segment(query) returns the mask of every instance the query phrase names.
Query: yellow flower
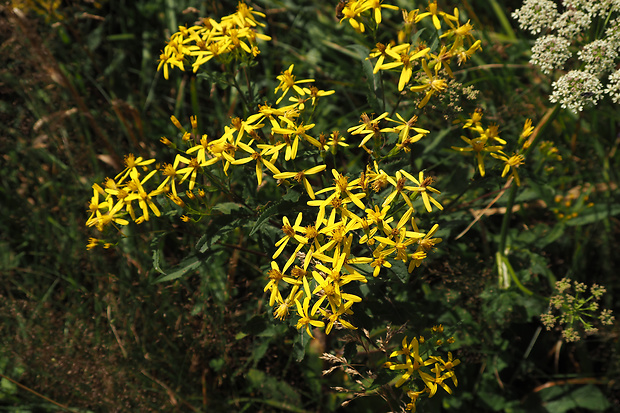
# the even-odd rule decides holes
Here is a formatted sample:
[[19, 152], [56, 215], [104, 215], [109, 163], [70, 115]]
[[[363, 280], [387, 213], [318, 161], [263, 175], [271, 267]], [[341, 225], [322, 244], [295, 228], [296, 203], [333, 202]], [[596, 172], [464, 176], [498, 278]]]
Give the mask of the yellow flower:
[[299, 245], [297, 246], [295, 251], [291, 256], [285, 265], [283, 271], [285, 271], [293, 262], [297, 254], [308, 241], [306, 238], [297, 233], [304, 233], [304, 228], [300, 226], [302, 219], [302, 213], [300, 212], [297, 216], [293, 226], [285, 215], [283, 218], [283, 223], [282, 230], [284, 235], [280, 240], [276, 242], [275, 246], [278, 247], [277, 251], [273, 254], [272, 259], [277, 258], [282, 252], [286, 246], [289, 240], [293, 239], [297, 241]]
[[330, 135], [330, 140], [326, 142], [325, 146], [323, 146], [324, 149], [331, 148], [331, 152], [334, 156], [336, 154], [338, 145], [339, 146], [346, 147], [350, 146], [345, 142], [345, 137], [340, 135], [339, 131], [335, 130], [337, 131], [333, 131]]
[[90, 250], [96, 247], [101, 241], [96, 238], [91, 238], [93, 237], [89, 238], [89, 241], [86, 248], [88, 249], [86, 250]]
[[246, 152], [250, 154], [250, 156], [245, 158], [236, 159], [230, 163], [235, 164], [244, 164], [252, 161], [256, 161], [256, 173], [258, 184], [259, 186], [262, 182], [263, 172], [263, 165], [269, 169], [274, 175], [281, 172], [275, 167], [271, 161], [264, 158], [264, 156], [269, 149], [266, 148], [261, 150], [261, 152], [256, 151], [248, 145], [242, 142], [238, 142], [237, 146]]
[[328, 336], [333, 327], [336, 323], [347, 329], [356, 329], [358, 328], [347, 321], [341, 318], [342, 315], [347, 314], [354, 314], [350, 309], [354, 302], [352, 301], [347, 301], [339, 306], [338, 309], [330, 314], [325, 310], [321, 308], [319, 310], [323, 316], [328, 322], [327, 326], [325, 331]]
[[335, 93], [334, 89], [329, 91], [320, 90], [313, 86], [308, 87], [310, 88], [303, 88], [304, 92], [309, 95], [311, 96], [312, 105], [314, 106], [317, 99], [317, 98], [331, 95]]
[[295, 305], [295, 301], [299, 300], [303, 294], [303, 290], [299, 290], [299, 285], [294, 285], [291, 291], [288, 296], [285, 300], [279, 302], [273, 312], [276, 319], [282, 320], [288, 316], [289, 312], [289, 308]]
[[341, 12], [343, 16], [340, 20], [340, 24], [345, 19], [349, 19], [349, 22], [354, 29], [359, 33], [363, 33], [365, 31], [365, 27], [363, 23], [358, 20], [363, 12], [369, 9], [369, 6], [366, 1], [349, 0], [344, 7]]
[[280, 74], [277, 78], [281, 83], [276, 87], [275, 92], [276, 94], [280, 90], [282, 90], [282, 96], [280, 96], [276, 102], [278, 105], [292, 87], [299, 95], [303, 96], [305, 93], [303, 89], [297, 85], [300, 83], [309, 82], [314, 82], [314, 79], [295, 80], [295, 77], [292, 73], [295, 64], [291, 64], [289, 68], [285, 71]]
[[451, 147], [455, 150], [461, 152], [473, 152], [475, 155], [479, 171], [481, 176], [485, 177], [485, 168], [483, 158], [483, 152], [494, 152], [499, 151], [504, 147], [500, 146], [487, 146], [488, 137], [483, 135], [482, 134], [479, 138], [469, 139], [463, 136], [460, 137], [471, 146], [469, 147]]
[[373, 251], [374, 260], [370, 264], [373, 268], [373, 277], [377, 277], [379, 274], [382, 267], [391, 268], [392, 264], [387, 260], [388, 252], [382, 252], [383, 247], [380, 246]]
[[439, 78], [438, 75], [439, 66], [437, 64], [434, 69], [434, 75], [429, 68], [427, 62], [423, 58], [422, 62], [422, 66], [427, 78], [425, 82], [421, 85], [411, 87], [410, 90], [414, 92], [419, 92], [426, 91], [426, 95], [418, 105], [419, 109], [423, 107], [427, 104], [431, 97], [436, 91], [441, 93], [445, 91], [448, 85], [445, 79]]
[[96, 210], [95, 216], [86, 223], [87, 226], [96, 226], [97, 229], [102, 232], [105, 227], [111, 223], [116, 223], [120, 225], [127, 225], [130, 223], [128, 221], [118, 216], [120, 214], [120, 210], [123, 208], [124, 204], [119, 202], [111, 209], [105, 214], [102, 214], [100, 210]]
[[413, 73], [413, 64], [415, 60], [426, 56], [430, 50], [430, 48], [425, 48], [416, 52], [417, 49], [410, 50], [404, 50], [397, 55], [391, 51], [390, 52], [386, 51], [390, 56], [396, 59], [396, 61], [382, 65], [378, 70], [385, 70], [402, 66], [401, 74], [400, 74], [398, 86], [398, 90], [401, 91], [411, 78]]
[[223, 21], [230, 19], [234, 21], [239, 27], [256, 26], [260, 26], [264, 27], [265, 24], [258, 22], [254, 16], [266, 17], [265, 14], [254, 10], [252, 7], [248, 7], [243, 1], [239, 1], [237, 8], [237, 12], [228, 16], [222, 18]]
[[523, 129], [519, 137], [519, 142], [521, 142], [532, 134], [535, 128], [532, 125], [532, 121], [531, 119], [527, 119], [524, 124]]
[[407, 204], [411, 210], [413, 210], [413, 206], [409, 197], [406, 191], [413, 191], [414, 187], [406, 185], [407, 181], [407, 178], [417, 183], [411, 175], [401, 170], [396, 172], [395, 177], [387, 176], [387, 180], [394, 188], [392, 192], [386, 197], [381, 207], [391, 204], [394, 199], [400, 194], [404, 200]]
[[514, 177], [517, 186], [520, 186], [520, 181], [517, 169], [520, 165], [524, 164], [525, 157], [519, 154], [515, 154], [509, 157], [504, 153], [501, 150], [496, 153], [491, 153], [491, 157], [492, 156], [505, 162], [505, 165], [501, 176], [504, 177], [510, 172], [511, 172], [510, 176]]
[[276, 262], [272, 261], [271, 264], [271, 270], [268, 271], [269, 282], [267, 284], [264, 288], [264, 292], [270, 291], [270, 296], [269, 305], [273, 306], [275, 302], [283, 302], [279, 289], [279, 285], [280, 281], [284, 281], [289, 284], [300, 285], [301, 281], [296, 280], [290, 277], [287, 277], [279, 268]]
[[[195, 185], [198, 170], [200, 169], [202, 165], [197, 158], [193, 158], [189, 159], [184, 157], [180, 155], [177, 155], [178, 161], [186, 164], [187, 166], [176, 171], [179, 175], [183, 175], [180, 181], [182, 183], [189, 178], [189, 190], [193, 189]], [[177, 159], [175, 159], [175, 164], [177, 163]]]
[[334, 193], [324, 201], [323, 206], [329, 203], [333, 198], [343, 194], [357, 206], [363, 210], [365, 207], [361, 200], [365, 195], [364, 193], [354, 194], [351, 191], [359, 188], [359, 178], [349, 182], [347, 177], [341, 174], [333, 168], [331, 173], [334, 177], [334, 186], [322, 189], [316, 192], [317, 195], [321, 194], [325, 192], [333, 191]]
[[382, 4], [382, 0], [367, 0], [366, 5], [373, 9], [373, 16], [376, 23], [380, 24], [382, 20], [381, 9], [386, 9], [399, 10], [398, 6]]
[[[407, 122], [399, 113], [395, 113], [398, 120], [387, 118], [386, 119], [390, 121], [398, 124], [399, 125], [392, 128], [382, 129], [381, 131], [398, 133], [400, 142], [404, 142], [408, 138], [410, 143], [414, 143], [418, 141], [427, 134], [431, 131], [420, 128], [417, 128], [414, 126], [418, 119], [417, 115], [413, 115]], [[417, 133], [417, 134], [410, 138], [410, 133], [412, 130]]]
[[176, 67], [183, 71], [184, 71], [184, 67], [183, 62], [185, 54], [188, 53], [189, 55], [189, 50], [175, 41], [171, 40], [166, 46], [161, 54], [160, 54], [158, 67], [157, 70], [158, 71], [163, 67], [164, 76], [165, 80], [169, 78], [169, 67]]
[[284, 179], [293, 178], [299, 182], [303, 183], [305, 189], [311, 199], [315, 199], [315, 194], [313, 190], [312, 185], [307, 180], [306, 176], [315, 174], [321, 172], [326, 169], [326, 165], [319, 165], [300, 172], [284, 172], [274, 175], [274, 179]]
[[125, 156], [124, 161], [126, 168], [117, 175], [114, 179], [120, 184], [129, 176], [132, 171], [137, 171], [137, 166], [144, 166], [149, 165], [155, 162], [155, 159], [151, 159], [145, 160], [141, 157], [137, 158], [131, 153]]
[[308, 296], [303, 299], [303, 305], [298, 298], [295, 298], [295, 302], [297, 310], [299, 317], [296, 327], [298, 330], [304, 327], [306, 328], [306, 331], [311, 338], [314, 338], [311, 332], [311, 326], [318, 327], [324, 327], [325, 323], [321, 321], [314, 319], [310, 313], [309, 315], [309, 305], [310, 297]]
[[392, 363], [388, 364], [388, 368], [391, 370], [406, 370], [406, 371], [395, 384], [395, 387], [401, 387], [416, 371], [424, 379], [423, 374], [427, 374], [420, 371], [420, 368], [433, 363], [432, 359], [424, 361], [419, 353], [419, 341], [414, 337], [408, 345], [406, 336], [402, 342], [402, 346], [401, 350], [398, 350], [391, 353], [390, 358], [396, 357], [400, 355], [405, 355], [405, 363], [398, 364]]
[[143, 219], [148, 222], [149, 218], [149, 209], [157, 216], [161, 216], [161, 213], [151, 198], [161, 194], [161, 190], [157, 189], [147, 193], [144, 189], [143, 185], [158, 171], [154, 170], [145, 177], [142, 181], [138, 181], [138, 174], [135, 170], [131, 172], [132, 183], [137, 187], [137, 193], [133, 193], [127, 196], [124, 203], [128, 204], [134, 200], [138, 200], [139, 205], [143, 213]]
[[423, 171], [419, 171], [419, 177], [417, 180], [412, 176], [403, 171], [403, 174], [408, 175], [408, 179], [409, 179], [416, 183], [418, 186], [411, 189], [413, 191], [419, 192], [421, 194], [425, 207], [428, 212], [431, 212], [432, 210], [430, 203], [433, 203], [438, 209], [443, 210], [443, 207], [440, 203], [430, 196], [429, 192], [437, 194], [442, 193], [429, 185], [433, 183], [433, 179], [430, 177], [424, 178]]
[[295, 159], [298, 146], [298, 142], [300, 137], [318, 148], [321, 147], [320, 143], [315, 139], [306, 133], [308, 130], [313, 128], [315, 124], [302, 125], [304, 124], [296, 125], [292, 120], [282, 117], [280, 118], [288, 124], [288, 128], [278, 127], [272, 127], [272, 133], [281, 134], [285, 136], [289, 135], [288, 139], [290, 140], [290, 136], [294, 137], [292, 144], [288, 145], [285, 156], [285, 160]]
[[372, 120], [365, 112], [361, 116], [361, 125], [356, 126], [348, 128], [347, 131], [353, 135], [359, 134], [364, 136], [358, 147], [362, 147], [369, 139], [379, 136], [381, 131], [378, 125], [379, 121], [387, 116], [389, 112], [385, 112], [376, 118]]
[[415, 22], [417, 23], [426, 17], [431, 16], [433, 24], [437, 31], [441, 29], [441, 24], [438, 16], [442, 16], [446, 21], [451, 20], [455, 20], [455, 17], [448, 14], [439, 10], [438, 9], [437, 0], [432, 0], [434, 1], [430, 1], [426, 12], [420, 14], [416, 16]]
[[398, 45], [393, 48], [391, 44], [385, 45], [381, 43], [377, 43], [375, 49], [374, 48], [366, 59], [366, 60], [377, 57], [377, 61], [373, 69], [373, 73], [378, 73], [386, 57], [393, 57], [393, 52], [398, 56], [400, 52], [401, 52], [409, 47], [408, 43]]
[[[418, 247], [415, 253], [411, 254], [410, 257], [411, 261], [409, 262], [408, 271], [410, 273], [416, 268], [420, 266], [422, 261], [426, 258], [428, 252], [429, 252], [434, 248], [436, 244], [442, 242], [442, 238], [431, 238], [438, 229], [438, 224], [435, 224], [427, 234], [422, 238], [418, 240]], [[415, 222], [415, 218], [412, 218], [411, 223], [414, 231], [419, 232], [419, 230]]]
[[454, 44], [451, 50], [454, 52], [457, 57], [457, 63], [459, 66], [463, 63], [467, 61], [477, 50], [481, 50], [481, 40], [477, 40], [466, 50], [462, 47], [457, 47], [458, 41], [454, 43]]

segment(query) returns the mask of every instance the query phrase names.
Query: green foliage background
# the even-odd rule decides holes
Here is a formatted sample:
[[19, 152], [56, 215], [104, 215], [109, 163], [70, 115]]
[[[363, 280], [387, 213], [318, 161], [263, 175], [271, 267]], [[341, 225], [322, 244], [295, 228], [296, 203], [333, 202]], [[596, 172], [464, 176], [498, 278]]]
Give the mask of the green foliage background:
[[[148, 229], [123, 240], [117, 249], [87, 252], [85, 246], [92, 233], [83, 226], [92, 183], [116, 174], [126, 153], [149, 157], [171, 156], [158, 138], [178, 133], [169, 120], [171, 113], [183, 120], [192, 115], [192, 100], [199, 102], [201, 130], [215, 137], [232, 116], [244, 115], [227, 88], [212, 86], [211, 79], [174, 73], [168, 82], [155, 71], [157, 59], [170, 33], [206, 14], [220, 17], [235, 10], [236, 2], [154, 0], [129, 2], [63, 2], [56, 15], [13, 12], [10, 2], [0, 6], [0, 287], [0, 411], [369, 411], [389, 411], [383, 400], [373, 395], [372, 380], [366, 377], [367, 396], [340, 407], [353, 394], [330, 391], [330, 385], [360, 390], [352, 379], [339, 371], [323, 377], [321, 371], [331, 366], [317, 356], [334, 351], [380, 369], [382, 355], [343, 347], [342, 337], [322, 337], [310, 343], [302, 342], [294, 326], [273, 321], [263, 292], [265, 273], [279, 227], [267, 219], [258, 242], [247, 238], [256, 222], [246, 222], [236, 209], [221, 205], [204, 226], [185, 227], [177, 220], [153, 220]], [[373, 281], [372, 287], [386, 294], [366, 301], [370, 314], [391, 319], [395, 328], [405, 323], [414, 331], [442, 322], [458, 338], [459, 385], [452, 397], [432, 398], [419, 411], [491, 411], [524, 412], [613, 411], [620, 409], [618, 325], [576, 344], [560, 344], [558, 331], [542, 331], [538, 316], [547, 308], [544, 300], [526, 295], [516, 288], [498, 290], [493, 260], [502, 221], [501, 211], [483, 218], [460, 242], [452, 241], [473, 219], [470, 210], [482, 210], [504, 184], [499, 178], [478, 179], [472, 186], [461, 177], [471, 177], [471, 165], [457, 153], [426, 147], [408, 161], [420, 170], [422, 163], [441, 177], [441, 191], [457, 194], [468, 188], [467, 197], [455, 200], [440, 218], [443, 241], [431, 262], [400, 282]], [[522, 283], [544, 295], [551, 293], [554, 281], [568, 275], [579, 281], [602, 284], [608, 291], [603, 306], [617, 310], [619, 233], [617, 184], [620, 135], [617, 108], [610, 105], [576, 115], [562, 113], [545, 132], [564, 159], [550, 166], [539, 154], [523, 170], [528, 183], [519, 193], [508, 236], [512, 266]], [[351, 71], [363, 71], [361, 50], [370, 46], [334, 16], [334, 3], [264, 0], [255, 5], [266, 11], [267, 32], [273, 39], [260, 55], [258, 91], [273, 89], [272, 79], [293, 62], [297, 73], [320, 80], [326, 89], [336, 89], [338, 97], [328, 101], [317, 121], [317, 130], [345, 129], [355, 123], [362, 111], [377, 111], [369, 85]], [[456, 78], [479, 89], [486, 119], [517, 136], [525, 118], [539, 120], [549, 104], [550, 82], [527, 64], [531, 40], [514, 29], [507, 16], [520, 2], [463, 1], [458, 5], [480, 32], [484, 49]], [[445, 139], [458, 145], [460, 130], [437, 114], [424, 120], [425, 126], [439, 131], [435, 146]], [[562, 220], [552, 211], [555, 197], [576, 188], [580, 198], [565, 213], [578, 212], [577, 219]], [[197, 81], [199, 94], [191, 96], [189, 82]], [[369, 333], [374, 340], [386, 332], [378, 329]], [[360, 166], [361, 157], [349, 160], [350, 167]], [[285, 212], [287, 203], [267, 215]], [[595, 205], [588, 209], [585, 194]], [[493, 208], [506, 206], [502, 198]], [[411, 7], [405, 0], [393, 4]]]

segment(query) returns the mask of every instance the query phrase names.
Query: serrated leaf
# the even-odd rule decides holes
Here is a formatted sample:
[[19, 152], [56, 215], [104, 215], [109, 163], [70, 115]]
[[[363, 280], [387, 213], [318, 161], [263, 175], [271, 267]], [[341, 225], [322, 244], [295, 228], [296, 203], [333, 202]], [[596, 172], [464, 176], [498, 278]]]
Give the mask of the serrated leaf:
[[387, 369], [383, 368], [378, 371], [376, 378], [373, 381], [371, 385], [367, 388], [368, 391], [372, 390], [376, 388], [384, 385], [388, 383], [392, 380], [394, 379], [395, 375], [390, 373]]
[[306, 345], [309, 339], [309, 338], [304, 328], [298, 330], [297, 338], [295, 341], [293, 348], [293, 356], [297, 362], [301, 362], [305, 356], [306, 349]]
[[410, 274], [409, 274], [407, 265], [401, 261], [397, 261], [392, 263], [392, 267], [390, 269], [402, 283], [406, 283], [409, 278]]
[[209, 233], [202, 236], [196, 244], [196, 249], [201, 253], [206, 253], [210, 249], [220, 240], [233, 230], [238, 227], [238, 220], [235, 220], [219, 228], [215, 227], [210, 228]]
[[223, 202], [225, 203], [220, 203], [212, 207], [212, 211], [218, 211], [225, 215], [229, 215], [233, 213], [231, 212], [237, 211], [243, 208], [243, 206], [239, 204], [231, 202]]
[[263, 224], [270, 218], [276, 215], [283, 214], [291, 213], [293, 207], [297, 203], [289, 202], [283, 202], [277, 202], [273, 205], [267, 208], [263, 211], [255, 222], [250, 232], [249, 236], [251, 236], [258, 231]]
[[153, 281], [153, 284], [174, 280], [182, 277], [191, 271], [195, 270], [206, 261], [196, 255], [190, 255], [183, 260], [176, 268], [176, 269], [157, 279]]
[[152, 256], [153, 264], [153, 268], [158, 272], [162, 274], [166, 274], [164, 270], [161, 268], [162, 258], [162, 249], [163, 237], [167, 234], [159, 234], [154, 237], [150, 244], [150, 246], [153, 252]]
[[282, 198], [283, 200], [291, 202], [295, 202], [294, 203], [298, 201], [301, 195], [301, 193], [297, 191], [290, 189]]
[[162, 274], [166, 274], [162, 269], [160, 264], [161, 260], [161, 251], [158, 247], [157, 249], [153, 250], [153, 257], [152, 255], [153, 261], [153, 268], [158, 272]]

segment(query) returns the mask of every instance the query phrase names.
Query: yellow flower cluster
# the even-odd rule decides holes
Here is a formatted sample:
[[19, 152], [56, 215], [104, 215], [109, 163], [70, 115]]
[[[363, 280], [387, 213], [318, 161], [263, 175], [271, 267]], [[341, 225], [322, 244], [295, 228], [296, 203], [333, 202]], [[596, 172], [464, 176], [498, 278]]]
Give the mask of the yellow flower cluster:
[[159, 60], [158, 71], [163, 68], [164, 77], [168, 80], [169, 68], [175, 67], [183, 71], [185, 70], [185, 64], [190, 64], [194, 73], [203, 64], [214, 58], [227, 62], [227, 58], [246, 58], [250, 60], [257, 56], [260, 52], [257, 45], [257, 39], [266, 40], [271, 40], [270, 37], [256, 31], [256, 26], [264, 26], [264, 24], [257, 21], [256, 17], [266, 17], [263, 13], [256, 11], [241, 1], [238, 4], [236, 13], [224, 17], [219, 21], [209, 18], [202, 19], [201, 24], [188, 27], [180, 26], [179, 31], [173, 34], [161, 54]]
[[[482, 125], [482, 110], [476, 110], [466, 121], [463, 128], [472, 131], [476, 136], [470, 139], [464, 136], [460, 137], [470, 146], [466, 147], [452, 147], [452, 149], [462, 153], [472, 153], [476, 158], [477, 165], [481, 176], [485, 176], [485, 172], [484, 157], [485, 153], [490, 153], [491, 156], [504, 162], [504, 167], [502, 173], [502, 178], [506, 176], [510, 172], [509, 176], [514, 178], [516, 184], [520, 186], [520, 179], [518, 173], [517, 168], [524, 163], [525, 157], [521, 154], [515, 153], [511, 156], [506, 155], [503, 150], [507, 142], [499, 137], [499, 126], [492, 124], [485, 128]], [[522, 132], [519, 138], [519, 142], [523, 141], [532, 134], [534, 130], [531, 119], [527, 119], [524, 124]], [[523, 150], [528, 147], [527, 142], [523, 146]]]
[[[434, 348], [444, 343], [442, 339], [432, 339], [427, 342], [422, 335], [419, 338], [413, 338], [407, 343], [407, 337], [403, 338], [401, 349], [391, 353], [390, 358], [403, 356], [400, 362], [385, 362], [384, 367], [394, 371], [403, 371], [402, 375], [395, 384], [395, 387], [400, 387], [405, 383], [409, 389], [407, 393], [411, 400], [406, 406], [406, 410], [416, 412], [416, 403], [421, 395], [427, 394], [429, 398], [435, 395], [439, 387], [443, 388], [447, 393], [451, 394], [452, 390], [445, 381], [451, 380], [455, 388], [458, 384], [454, 368], [461, 363], [459, 359], [453, 359], [452, 353], [448, 352], [447, 360], [439, 356], [430, 354]], [[443, 333], [443, 325], [432, 327], [432, 335]], [[449, 338], [447, 343], [453, 343], [455, 339]], [[420, 346], [425, 346], [427, 350], [421, 351]]]
[[[476, 51], [481, 50], [481, 41], [475, 39], [472, 33], [474, 27], [468, 22], [462, 25], [459, 21], [459, 10], [455, 8], [452, 15], [440, 10], [435, 0], [429, 2], [426, 13], [418, 9], [410, 10], [402, 10], [404, 27], [398, 34], [398, 43], [393, 41], [388, 44], [377, 43], [367, 59], [377, 59], [372, 72], [377, 73], [382, 70], [399, 69], [400, 73], [398, 84], [398, 91], [402, 91], [409, 83], [416, 73], [420, 72], [420, 76], [415, 77], [418, 84], [410, 87], [409, 91], [425, 93], [418, 104], [419, 108], [424, 107], [435, 93], [444, 93], [448, 87], [447, 77], [453, 77], [450, 63], [454, 58], [459, 65], [468, 60]], [[398, 10], [398, 7], [384, 4], [378, 0], [347, 1], [341, 11], [341, 22], [346, 19], [359, 32], [365, 32], [364, 17], [369, 15], [377, 25], [382, 22], [381, 9], [391, 9]], [[428, 18], [431, 20], [441, 42], [436, 53], [416, 36], [416, 45], [405, 41], [410, 38], [416, 24]], [[467, 38], [470, 45], [464, 46]]]
[[[311, 198], [315, 197], [307, 176], [315, 174], [325, 169], [325, 165], [313, 167], [300, 172], [281, 172], [276, 165], [279, 158], [289, 161], [297, 157], [299, 145], [304, 143], [323, 151], [329, 149], [328, 142], [322, 143], [307, 133], [315, 126], [299, 120], [304, 111], [317, 104], [320, 97], [330, 95], [334, 91], [325, 91], [312, 87], [303, 89], [295, 83], [291, 65], [280, 77], [292, 78], [293, 85], [288, 85], [284, 80], [275, 91], [282, 90], [283, 96], [294, 85], [300, 96], [292, 98], [293, 104], [276, 108], [266, 105], [260, 106], [258, 112], [251, 115], [246, 119], [232, 118], [222, 135], [214, 139], [198, 134], [196, 118], [191, 116], [192, 131], [187, 131], [175, 117], [170, 118], [182, 134], [184, 150], [166, 138], [162, 138], [163, 143], [179, 151], [172, 164], [165, 164], [160, 169], [148, 170], [148, 166], [155, 163], [155, 159], [145, 160], [141, 157], [137, 158], [132, 154], [125, 157], [126, 168], [113, 179], [107, 178], [103, 186], [95, 184], [89, 206], [90, 217], [87, 221], [87, 226], [94, 226], [101, 231], [110, 224], [128, 225], [128, 220], [124, 218], [127, 214], [138, 224], [149, 220], [151, 213], [157, 216], [162, 215], [153, 200], [158, 195], [165, 194], [176, 204], [194, 211], [179, 197], [179, 186], [187, 182], [187, 195], [191, 200], [198, 179], [204, 168], [219, 164], [225, 174], [231, 166], [253, 163], [258, 185], [262, 184], [265, 171], [269, 171], [277, 179], [294, 178], [303, 185]], [[159, 171], [161, 176], [160, 183], [152, 189], [147, 189]], [[137, 201], [143, 215], [138, 216], [132, 202]], [[312, 101], [311, 105], [303, 105], [307, 101]]]
[[[409, 272], [420, 265], [427, 255], [442, 239], [433, 237], [439, 226], [435, 225], [426, 233], [420, 231], [415, 221], [412, 200], [421, 195], [426, 209], [430, 212], [433, 205], [442, 210], [441, 204], [430, 196], [440, 192], [430, 186], [431, 181], [420, 172], [417, 178], [402, 169], [392, 175], [388, 174], [374, 163], [374, 168], [368, 167], [357, 179], [350, 179], [332, 168], [333, 186], [316, 191], [316, 196], [324, 195], [323, 199], [313, 199], [307, 202], [309, 206], [319, 209], [308, 224], [302, 226], [302, 213], [298, 214], [293, 224], [284, 216], [282, 229], [283, 237], [276, 243], [277, 251], [271, 256], [274, 260], [280, 256], [289, 243], [296, 244], [281, 271], [276, 261], [272, 262], [265, 291], [270, 293], [270, 305], [275, 306], [274, 317], [282, 319], [288, 315], [290, 307], [296, 305], [299, 318], [297, 328], [304, 328], [311, 335], [310, 326], [323, 327], [327, 322], [326, 333], [330, 332], [335, 325], [351, 329], [356, 328], [345, 318], [346, 314], [352, 314], [351, 307], [354, 303], [362, 301], [362, 297], [346, 292], [348, 284], [353, 282], [366, 283], [366, 279], [355, 267], [369, 263], [374, 277], [378, 276], [383, 268], [392, 268], [392, 262], [399, 261], [408, 265]], [[290, 288], [288, 295], [283, 295], [280, 288]], [[368, 251], [365, 255], [356, 255], [352, 251]], [[289, 275], [285, 272], [292, 267]]]

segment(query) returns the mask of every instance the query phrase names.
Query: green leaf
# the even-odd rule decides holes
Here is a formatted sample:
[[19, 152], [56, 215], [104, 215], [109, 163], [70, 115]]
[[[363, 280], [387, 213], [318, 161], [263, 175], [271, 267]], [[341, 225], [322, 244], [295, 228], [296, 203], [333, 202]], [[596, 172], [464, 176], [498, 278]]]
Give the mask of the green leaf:
[[282, 198], [283, 200], [291, 202], [297, 202], [299, 199], [301, 195], [301, 193], [297, 191], [290, 189], [289, 190]]
[[297, 362], [301, 362], [305, 356], [306, 348], [309, 338], [304, 328], [298, 330], [297, 338], [295, 341], [293, 349], [293, 356]]
[[390, 269], [402, 283], [406, 283], [410, 276], [407, 265], [401, 261], [397, 261], [392, 263], [392, 267]]
[[370, 106], [375, 113], [379, 114], [383, 112], [382, 105], [380, 101], [383, 97], [383, 88], [382, 88], [380, 75], [373, 73], [373, 66], [370, 60], [366, 59], [370, 52], [367, 47], [360, 45], [351, 45], [347, 47], [354, 50], [357, 52], [357, 56], [362, 66], [368, 88], [367, 93], [367, 99]]
[[[201, 237], [197, 243], [195, 248], [201, 253], [205, 253], [215, 245], [219, 241], [232, 231], [238, 227], [238, 220], [233, 220], [233, 221], [221, 227], [214, 227], [209, 228], [209, 232]], [[226, 222], [225, 217], [222, 217], [218, 220]]]
[[184, 259], [176, 268], [174, 271], [168, 273], [161, 277], [160, 277], [153, 281], [153, 284], [174, 280], [182, 277], [191, 271], [195, 270], [201, 265], [207, 261], [197, 255], [192, 254]]
[[487, 392], [480, 392], [479, 397], [486, 405], [494, 411], [499, 411], [503, 409], [506, 404], [506, 399], [499, 394]]
[[249, 335], [257, 335], [267, 329], [267, 324], [265, 319], [263, 316], [255, 315], [251, 319], [247, 321], [245, 325], [242, 329], [243, 332]]
[[153, 261], [153, 268], [158, 272], [162, 274], [165, 274], [160, 265], [161, 259], [161, 251], [158, 247], [157, 249], [153, 250], [153, 257], [152, 255]]
[[392, 380], [394, 379], [395, 375], [390, 373], [387, 369], [383, 368], [379, 370], [377, 375], [370, 386], [369, 386], [367, 390], [372, 390], [376, 388], [384, 385], [388, 383]]
[[285, 201], [287, 202], [281, 201], [282, 202], [277, 202], [273, 205], [265, 209], [258, 218], [254, 224], [251, 230], [249, 235], [250, 237], [259, 230], [262, 225], [269, 219], [275, 215], [291, 213], [296, 203]]
[[606, 398], [602, 391], [597, 387], [592, 384], [581, 387], [572, 393], [572, 397], [577, 405], [578, 406], [589, 410], [602, 411], [608, 409], [610, 406], [610, 402]]
[[160, 267], [163, 260], [162, 251], [163, 238], [166, 234], [159, 234], [154, 237], [155, 238], [151, 241], [150, 246], [153, 252], [152, 256], [153, 264], [154, 269], [161, 274], [166, 274], [164, 270]]
[[[274, 377], [270, 376], [264, 372], [256, 369], [250, 369], [246, 376], [249, 385], [251, 389], [258, 392], [270, 400], [279, 402], [280, 403], [285, 403], [291, 406], [299, 406], [301, 403], [301, 397], [291, 385]], [[300, 411], [292, 407], [286, 409], [292, 411]]]
[[231, 202], [225, 202], [216, 205], [212, 207], [212, 211], [218, 211], [225, 215], [229, 215], [243, 208], [244, 207], [240, 204], [235, 203]]

